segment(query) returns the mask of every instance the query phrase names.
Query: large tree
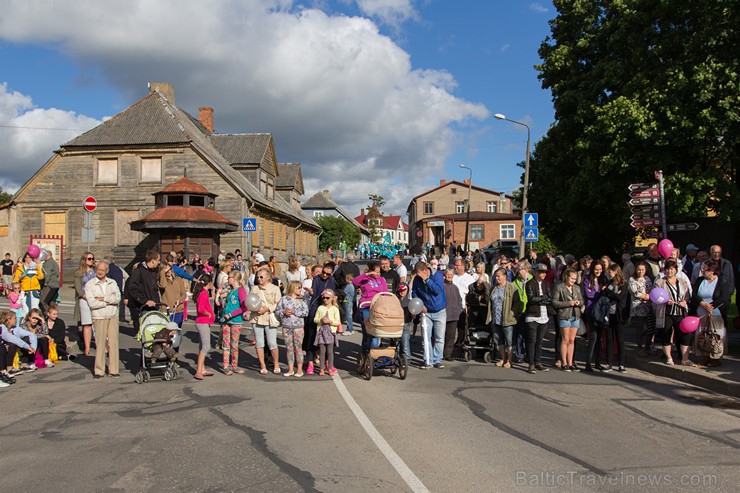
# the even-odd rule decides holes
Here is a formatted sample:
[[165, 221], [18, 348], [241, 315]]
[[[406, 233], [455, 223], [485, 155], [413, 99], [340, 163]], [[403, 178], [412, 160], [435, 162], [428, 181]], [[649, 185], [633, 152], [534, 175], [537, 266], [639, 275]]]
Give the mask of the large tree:
[[322, 232], [319, 239], [319, 248], [321, 252], [325, 251], [330, 247], [337, 249], [342, 239], [349, 245], [354, 245], [359, 243], [360, 239], [360, 232], [353, 224], [341, 217], [327, 216], [323, 217], [315, 218], [315, 220], [322, 228]]
[[559, 15], [550, 22], [551, 33], [538, 50], [543, 63], [537, 67], [543, 87], [552, 91], [556, 121], [536, 147], [531, 162], [530, 210], [538, 210], [550, 236], [557, 244], [574, 253], [598, 254], [616, 251], [632, 239], [627, 186], [633, 182], [655, 182], [654, 170], [663, 170], [666, 184], [666, 211], [669, 223], [713, 214], [736, 227], [740, 204], [737, 181], [740, 128], [740, 78], [738, 29], [740, 4], [737, 0], [553, 0]]
[[2, 186], [0, 186], [0, 204], [3, 204], [8, 202], [11, 200], [13, 195], [8, 193], [4, 192]]

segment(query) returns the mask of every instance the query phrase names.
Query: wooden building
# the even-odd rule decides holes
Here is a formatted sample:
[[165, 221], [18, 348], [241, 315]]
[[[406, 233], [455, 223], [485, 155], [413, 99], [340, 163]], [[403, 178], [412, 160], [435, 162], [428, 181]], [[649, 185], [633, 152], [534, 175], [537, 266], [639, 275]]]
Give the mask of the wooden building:
[[[271, 134], [219, 134], [213, 132], [213, 109], [201, 107], [197, 119], [175, 105], [174, 89], [167, 83], [151, 83], [148, 95], [121, 113], [61, 146], [53, 155], [15, 194], [7, 212], [15, 222], [13, 232], [18, 251], [25, 249], [30, 234], [55, 234], [64, 236], [65, 268], [74, 269], [88, 244], [82, 239], [86, 213], [81, 204], [86, 196], [95, 196], [99, 207], [90, 215], [95, 238], [90, 249], [100, 256], [111, 252], [122, 266], [142, 257], [147, 249], [160, 246], [163, 252], [170, 251], [160, 240], [146, 234], [147, 228], [131, 228], [132, 223], [141, 225], [141, 219], [156, 209], [156, 197], [163, 197], [167, 186], [186, 177], [204, 188], [206, 202], [211, 193], [219, 195], [213, 210], [238, 226], [236, 231], [225, 230], [219, 233], [218, 246], [224, 252], [240, 249], [247, 255], [249, 251], [259, 249], [265, 256], [274, 255], [284, 263], [290, 254], [315, 258], [320, 227], [301, 211], [299, 197], [304, 192], [299, 165], [290, 165], [287, 179], [282, 181]], [[257, 231], [250, 234], [241, 232], [242, 220], [250, 217], [256, 220]], [[189, 254], [205, 254], [192, 245]], [[179, 245], [176, 233], [169, 243]]]

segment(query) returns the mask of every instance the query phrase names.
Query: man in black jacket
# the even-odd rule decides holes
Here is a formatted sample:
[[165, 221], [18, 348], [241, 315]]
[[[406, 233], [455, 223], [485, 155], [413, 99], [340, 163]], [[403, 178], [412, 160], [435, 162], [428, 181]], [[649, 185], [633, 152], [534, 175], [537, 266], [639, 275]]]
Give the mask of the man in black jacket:
[[354, 329], [353, 324], [353, 318], [355, 298], [355, 288], [351, 280], [360, 275], [360, 268], [354, 263], [355, 255], [351, 252], [347, 254], [347, 259], [337, 267], [333, 275], [336, 285], [336, 289], [344, 292], [344, 297], [342, 304], [345, 312], [346, 322], [346, 329], [343, 334], [346, 335], [351, 335]]
[[397, 290], [400, 284], [400, 277], [395, 269], [391, 269], [391, 263], [389, 257], [382, 255], [379, 258], [381, 270], [381, 275], [385, 280], [388, 288], [388, 292], [392, 293], [397, 295]]
[[147, 251], [144, 262], [134, 269], [126, 285], [126, 296], [133, 321], [133, 325], [137, 335], [140, 327], [139, 320], [140, 314], [143, 312], [156, 309], [160, 301], [157, 270], [160, 262], [160, 256], [158, 252], [154, 251]]

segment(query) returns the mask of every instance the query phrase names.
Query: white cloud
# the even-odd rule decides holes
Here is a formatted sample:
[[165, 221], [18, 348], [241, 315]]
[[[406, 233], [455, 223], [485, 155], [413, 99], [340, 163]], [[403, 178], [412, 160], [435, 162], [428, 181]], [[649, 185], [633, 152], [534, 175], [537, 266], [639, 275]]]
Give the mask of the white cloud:
[[0, 184], [6, 192], [13, 193], [43, 164], [47, 161], [53, 151], [62, 143], [100, 123], [94, 119], [68, 111], [35, 108], [30, 97], [15, 91], [9, 91], [6, 83], [0, 83], [0, 142], [3, 157], [0, 161]]
[[[41, 43], [56, 47], [82, 67], [98, 71], [132, 103], [146, 94], [146, 81], [168, 81], [174, 85], [177, 105], [197, 116], [197, 106], [214, 106], [217, 132], [269, 132], [274, 135], [278, 160], [302, 162], [307, 196], [328, 187], [339, 203], [352, 212], [367, 204], [367, 193], [380, 193], [388, 201], [387, 211], [402, 212], [418, 186], [435, 183], [455, 139], [451, 124], [489, 116], [485, 106], [463, 100], [451, 93], [456, 83], [452, 75], [444, 71], [414, 69], [409, 54], [380, 32], [369, 18], [327, 15], [321, 10], [298, 7], [288, 0], [216, 1], [81, 0], [69, 3], [16, 0], [5, 2], [0, 20], [0, 38], [13, 43]], [[369, 13], [394, 12], [398, 20], [412, 14], [410, 2], [362, 2]], [[35, 169], [47, 160], [50, 151], [70, 138], [55, 132], [35, 152]], [[337, 172], [329, 175], [325, 167], [337, 166]], [[13, 152], [13, 167], [21, 156]], [[64, 123], [72, 129], [80, 124]], [[44, 113], [51, 120], [52, 110]]]
[[510, 47], [510, 44], [505, 44], [501, 46], [499, 50], [502, 53], [504, 53], [508, 51]]
[[547, 8], [543, 5], [540, 3], [536, 2], [529, 4], [529, 9], [534, 12], [539, 13], [544, 13], [548, 12], [548, 8]]
[[380, 21], [389, 26], [398, 26], [407, 20], [418, 19], [418, 14], [412, 4], [411, 0], [357, 0], [357, 4], [361, 12], [366, 15]]

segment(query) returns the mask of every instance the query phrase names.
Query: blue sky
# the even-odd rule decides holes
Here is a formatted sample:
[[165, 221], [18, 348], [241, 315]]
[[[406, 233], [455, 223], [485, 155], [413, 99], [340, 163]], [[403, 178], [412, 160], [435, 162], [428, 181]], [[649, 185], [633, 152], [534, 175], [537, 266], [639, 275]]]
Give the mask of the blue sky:
[[[445, 180], [467, 178], [467, 171], [457, 168], [461, 162], [473, 169], [474, 184], [509, 193], [518, 186], [521, 170], [514, 165], [525, 158], [526, 129], [491, 118], [497, 112], [530, 125], [534, 144], [554, 119], [549, 92], [542, 90], [533, 66], [540, 61], [536, 51], [549, 32], [548, 21], [556, 14], [550, 2], [463, 0], [345, 0], [299, 3], [286, 0], [254, 0], [247, 2], [147, 1], [82, 0], [67, 8], [31, 1], [10, 0], [0, 26], [0, 140], [0, 185], [12, 192], [49, 158], [51, 152], [77, 133], [128, 107], [147, 93], [147, 82], [165, 80], [175, 85], [177, 105], [196, 115], [198, 106], [213, 105], [217, 132], [270, 132], [274, 136], [279, 161], [301, 162], [308, 196], [327, 187], [339, 203], [357, 214], [370, 193], [381, 193], [388, 201], [388, 212], [404, 213], [410, 197]], [[111, 19], [93, 28], [90, 19]]]

